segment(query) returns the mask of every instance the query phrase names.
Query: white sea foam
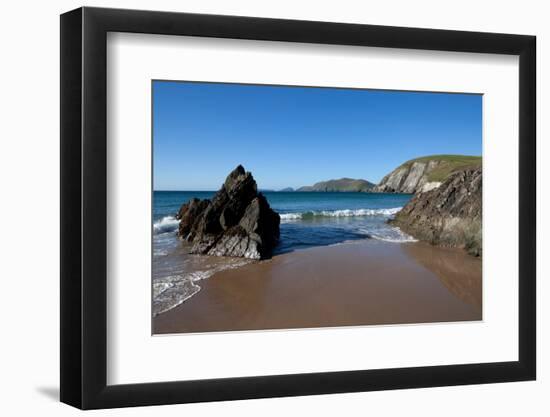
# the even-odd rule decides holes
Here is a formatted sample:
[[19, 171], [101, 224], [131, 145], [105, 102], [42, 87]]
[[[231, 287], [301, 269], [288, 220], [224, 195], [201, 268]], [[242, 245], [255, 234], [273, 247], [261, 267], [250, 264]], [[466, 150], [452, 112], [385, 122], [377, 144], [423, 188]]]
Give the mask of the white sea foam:
[[154, 249], [153, 254], [155, 257], [164, 256], [168, 255], [168, 251], [167, 250], [159, 249]]
[[171, 276], [161, 281], [153, 283], [153, 315], [156, 316], [179, 305], [200, 291], [200, 286], [194, 284], [192, 280], [178, 276]]
[[300, 220], [317, 217], [353, 217], [376, 216], [391, 216], [400, 211], [402, 207], [395, 207], [397, 208], [375, 209], [354, 209], [332, 210], [314, 211], [310, 211], [295, 213], [288, 213], [280, 214], [281, 220], [285, 221]]
[[[245, 265], [251, 262], [250, 260], [237, 258], [224, 258], [222, 262], [217, 263], [214, 265], [205, 264], [203, 270], [198, 270], [187, 273], [171, 275], [160, 278], [155, 278], [153, 282], [153, 315], [155, 316], [172, 309], [176, 307], [199, 292], [201, 288], [196, 282], [209, 278], [216, 273], [224, 270], [237, 268]], [[198, 259], [207, 260], [207, 258], [197, 256], [193, 259], [200, 260]]]
[[302, 213], [286, 213], [284, 214], [280, 214], [281, 221], [282, 220], [297, 220], [302, 218]]
[[374, 234], [370, 236], [374, 239], [388, 242], [397, 243], [412, 242], [416, 242], [418, 241], [410, 236], [408, 236], [395, 238], [383, 236], [378, 236]]
[[159, 234], [173, 232], [177, 230], [179, 224], [179, 220], [172, 216], [166, 216], [153, 224], [153, 228], [154, 234]]
[[398, 227], [386, 226], [388, 227], [372, 230], [364, 228], [360, 228], [359, 231], [369, 237], [375, 239], [383, 241], [396, 243], [413, 242], [418, 240], [400, 230]]

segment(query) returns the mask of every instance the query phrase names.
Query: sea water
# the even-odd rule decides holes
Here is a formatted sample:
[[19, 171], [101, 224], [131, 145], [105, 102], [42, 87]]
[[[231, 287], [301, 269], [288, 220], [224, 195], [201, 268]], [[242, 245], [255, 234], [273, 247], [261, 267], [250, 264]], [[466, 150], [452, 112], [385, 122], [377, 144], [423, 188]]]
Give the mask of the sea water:
[[[340, 192], [267, 192], [263, 192], [271, 207], [281, 216], [279, 245], [275, 248], [274, 255], [317, 246], [333, 245], [360, 239], [377, 239], [397, 243], [413, 241], [413, 238], [387, 223], [410, 199], [412, 195], [400, 194]], [[187, 254], [182, 241], [177, 238], [178, 221], [174, 218], [181, 205], [193, 198], [210, 199], [216, 193], [207, 191], [154, 191], [153, 198], [153, 313], [158, 314], [179, 304], [198, 292], [200, 288], [198, 282], [224, 269], [240, 267], [251, 261], [244, 259], [219, 258]]]

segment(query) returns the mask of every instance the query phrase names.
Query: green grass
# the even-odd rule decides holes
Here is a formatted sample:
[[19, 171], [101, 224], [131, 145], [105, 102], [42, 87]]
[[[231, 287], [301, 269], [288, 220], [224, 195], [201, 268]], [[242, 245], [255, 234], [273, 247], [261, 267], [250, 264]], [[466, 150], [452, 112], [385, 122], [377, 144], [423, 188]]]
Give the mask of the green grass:
[[401, 167], [407, 167], [416, 162], [427, 162], [433, 160], [441, 161], [442, 163], [428, 175], [428, 181], [433, 182], [442, 182], [452, 173], [460, 170], [479, 167], [482, 163], [482, 156], [453, 155], [431, 155], [410, 160], [401, 165]]

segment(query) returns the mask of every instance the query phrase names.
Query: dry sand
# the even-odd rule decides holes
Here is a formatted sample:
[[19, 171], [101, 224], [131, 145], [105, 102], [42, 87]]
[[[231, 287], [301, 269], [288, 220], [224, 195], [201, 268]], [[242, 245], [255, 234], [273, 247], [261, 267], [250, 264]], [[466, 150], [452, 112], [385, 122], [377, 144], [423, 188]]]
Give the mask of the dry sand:
[[482, 320], [481, 261], [459, 250], [434, 247], [424, 243], [391, 243], [373, 240], [365, 240], [333, 246], [312, 248], [276, 256], [271, 260], [256, 262], [237, 269], [220, 272], [208, 279], [200, 282], [201, 291], [177, 307], [153, 319], [153, 334], [244, 330], [281, 329], [364, 325]]

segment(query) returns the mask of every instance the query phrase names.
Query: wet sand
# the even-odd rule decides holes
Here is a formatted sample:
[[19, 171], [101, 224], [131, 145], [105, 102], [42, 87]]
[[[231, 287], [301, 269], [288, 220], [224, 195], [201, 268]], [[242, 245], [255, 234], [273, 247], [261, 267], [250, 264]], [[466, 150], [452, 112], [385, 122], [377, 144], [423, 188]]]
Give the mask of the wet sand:
[[333, 246], [318, 247], [280, 255], [270, 260], [252, 263], [237, 269], [222, 271], [199, 283], [201, 291], [177, 307], [153, 318], [153, 334], [222, 331], [304, 328], [482, 320], [482, 296], [481, 261], [460, 250], [434, 247], [422, 242], [397, 244], [370, 239]]

